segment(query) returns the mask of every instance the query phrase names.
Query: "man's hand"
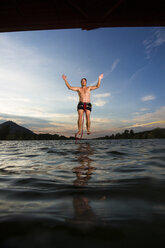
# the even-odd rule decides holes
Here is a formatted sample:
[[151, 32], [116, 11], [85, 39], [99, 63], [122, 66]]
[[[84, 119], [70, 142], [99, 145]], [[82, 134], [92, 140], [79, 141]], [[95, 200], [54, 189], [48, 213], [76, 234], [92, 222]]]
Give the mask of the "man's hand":
[[103, 79], [103, 75], [102, 73], [99, 77], [100, 80]]
[[63, 74], [62, 77], [64, 81], [67, 79], [66, 75]]

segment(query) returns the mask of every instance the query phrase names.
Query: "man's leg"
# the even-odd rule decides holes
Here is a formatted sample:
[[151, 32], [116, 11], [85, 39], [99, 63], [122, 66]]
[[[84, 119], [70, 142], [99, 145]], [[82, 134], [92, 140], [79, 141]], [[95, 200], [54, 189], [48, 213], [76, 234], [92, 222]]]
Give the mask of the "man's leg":
[[83, 114], [84, 110], [83, 109], [79, 109], [78, 112], [78, 133], [76, 133], [80, 135], [81, 134], [82, 126], [82, 122]]
[[86, 112], [86, 124], [87, 130], [87, 134], [90, 134], [90, 110], [87, 109]]

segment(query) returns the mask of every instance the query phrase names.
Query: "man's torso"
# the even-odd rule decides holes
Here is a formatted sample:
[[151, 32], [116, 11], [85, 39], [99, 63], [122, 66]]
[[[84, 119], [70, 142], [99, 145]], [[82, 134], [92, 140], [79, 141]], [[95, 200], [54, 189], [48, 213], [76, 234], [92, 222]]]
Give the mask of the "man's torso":
[[84, 88], [80, 87], [77, 92], [78, 92], [79, 96], [79, 101], [84, 102], [85, 102], [89, 103], [90, 101], [90, 87], [86, 87]]

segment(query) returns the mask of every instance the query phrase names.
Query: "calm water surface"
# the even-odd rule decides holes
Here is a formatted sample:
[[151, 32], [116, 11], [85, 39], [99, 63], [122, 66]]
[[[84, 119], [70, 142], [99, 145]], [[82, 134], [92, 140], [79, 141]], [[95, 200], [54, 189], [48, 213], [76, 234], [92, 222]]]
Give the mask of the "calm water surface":
[[65, 247], [69, 245], [73, 247], [165, 247], [165, 139], [155, 139], [153, 140], [98, 140], [82, 141], [77, 144], [72, 141], [0, 141], [0, 247], [54, 247]]

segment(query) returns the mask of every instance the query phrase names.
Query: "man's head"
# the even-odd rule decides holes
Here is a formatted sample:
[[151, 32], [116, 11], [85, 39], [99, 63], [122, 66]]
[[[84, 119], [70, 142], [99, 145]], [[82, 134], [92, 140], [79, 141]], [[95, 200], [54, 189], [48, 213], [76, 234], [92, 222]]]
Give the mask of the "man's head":
[[81, 81], [82, 88], [84, 85], [85, 87], [87, 83], [87, 79], [86, 78], [82, 78]]

